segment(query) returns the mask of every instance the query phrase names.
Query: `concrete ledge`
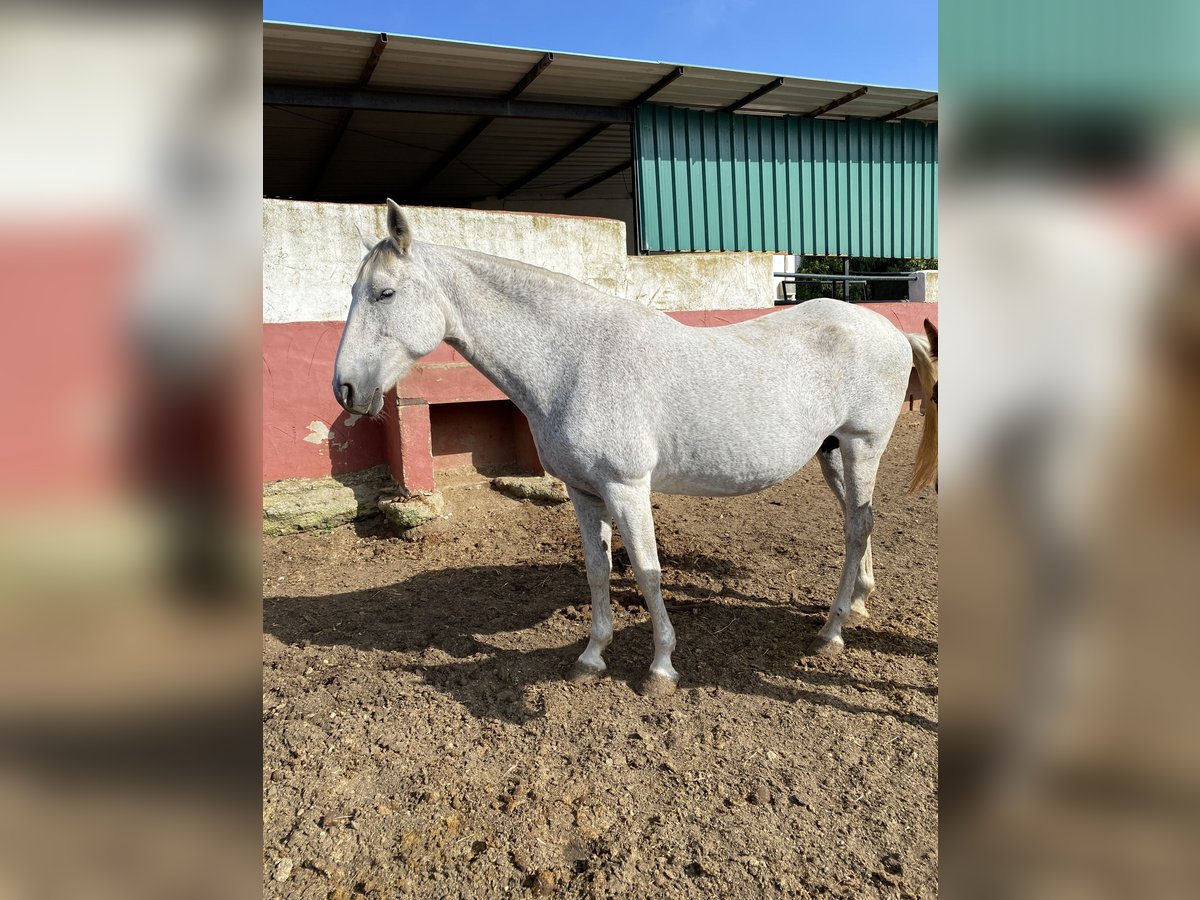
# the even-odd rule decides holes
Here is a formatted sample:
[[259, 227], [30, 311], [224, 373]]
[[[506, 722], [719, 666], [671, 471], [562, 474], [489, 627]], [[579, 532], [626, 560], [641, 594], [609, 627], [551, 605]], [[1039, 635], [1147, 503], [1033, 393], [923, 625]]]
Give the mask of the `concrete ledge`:
[[263, 489], [263, 534], [279, 535], [308, 530], [330, 529], [358, 519], [378, 515], [381, 494], [394, 493], [397, 489], [385, 465], [328, 478], [301, 478], [265, 483]]
[[263, 490], [263, 534], [274, 536], [312, 530], [325, 530], [382, 514], [391, 525], [402, 530], [415, 528], [440, 517], [444, 511], [444, 501], [441, 492], [407, 493], [392, 479], [386, 466], [377, 466], [369, 469], [328, 478], [299, 478], [266, 483]]

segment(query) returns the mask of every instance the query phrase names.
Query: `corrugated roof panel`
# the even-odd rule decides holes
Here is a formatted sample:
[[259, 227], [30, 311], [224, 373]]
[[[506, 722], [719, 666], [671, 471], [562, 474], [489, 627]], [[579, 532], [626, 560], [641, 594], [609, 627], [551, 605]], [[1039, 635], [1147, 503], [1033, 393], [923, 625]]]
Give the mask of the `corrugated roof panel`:
[[451, 55], [440, 49], [433, 49], [406, 41], [391, 42], [381, 58], [370, 83], [371, 89], [408, 91], [436, 95], [498, 97], [508, 92], [540, 58], [541, 54], [520, 51], [500, 57], [473, 54], [462, 56]]
[[[572, 123], [523, 123], [539, 126], [533, 129], [514, 127], [512, 123], [497, 121], [456, 161], [449, 166], [436, 184], [440, 190], [471, 171], [488, 176], [486, 195], [493, 195], [526, 176], [588, 130]], [[630, 159], [628, 127], [614, 126], [607, 133], [595, 139], [513, 195], [517, 198], [548, 195], [560, 197], [570, 188], [583, 183], [619, 162]]]
[[615, 68], [610, 61], [570, 55], [555, 54], [554, 61], [521, 97], [525, 99], [552, 102], [566, 102], [618, 106], [624, 105], [674, 70], [674, 66], [649, 63], [633, 63]]
[[556, 193], [560, 196], [566, 191], [619, 164], [632, 160], [628, 126], [613, 126], [603, 134], [589, 142], [583, 147], [563, 160], [519, 191], [518, 196], [527, 193]]
[[356, 83], [376, 38], [376, 34], [319, 28], [310, 28], [263, 23], [263, 74], [265, 83], [351, 85]]
[[[370, 82], [373, 89], [470, 96], [502, 96], [539, 60], [545, 51], [393, 35]], [[275, 23], [264, 23], [264, 80], [268, 83], [322, 83], [345, 87], [356, 82], [375, 42], [376, 34]], [[557, 53], [553, 64], [524, 92], [522, 99], [619, 106], [625, 105], [680, 64]], [[687, 73], [654, 98], [656, 102], [707, 109], [723, 108], [779, 75], [683, 65]], [[760, 114], [802, 114], [859, 86], [855, 84], [782, 75], [786, 83], [749, 107]], [[866, 96], [884, 105], [879, 115], [928, 95], [924, 91], [873, 85]]]

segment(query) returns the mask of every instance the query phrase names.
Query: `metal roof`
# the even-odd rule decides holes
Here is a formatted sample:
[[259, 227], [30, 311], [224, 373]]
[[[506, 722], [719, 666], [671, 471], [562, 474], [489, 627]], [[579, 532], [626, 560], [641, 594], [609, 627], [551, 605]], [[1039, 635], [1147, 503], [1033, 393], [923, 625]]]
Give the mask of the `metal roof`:
[[267, 196], [374, 201], [387, 194], [405, 202], [463, 204], [495, 195], [516, 199], [561, 198], [591, 183], [582, 195], [591, 198], [629, 198], [631, 174], [621, 166], [631, 160], [630, 124], [633, 103], [652, 94], [653, 103], [707, 110], [736, 109], [740, 114], [909, 119], [936, 122], [936, 94], [925, 91], [645, 61], [620, 59], [269, 22], [263, 24], [264, 116], [264, 192]]

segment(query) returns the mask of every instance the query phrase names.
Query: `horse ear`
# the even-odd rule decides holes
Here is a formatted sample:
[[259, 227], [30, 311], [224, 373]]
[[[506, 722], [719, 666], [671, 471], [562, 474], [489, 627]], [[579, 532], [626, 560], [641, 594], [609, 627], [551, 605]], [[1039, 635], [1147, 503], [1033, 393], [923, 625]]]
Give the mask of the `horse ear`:
[[924, 327], [930, 346], [930, 352], [931, 358], [938, 359], [938, 331], [936, 326], [927, 318], [924, 321]]
[[369, 252], [373, 250], [375, 245], [366, 235], [358, 224], [359, 223], [354, 223], [357, 232], [364, 249]]
[[399, 205], [394, 200], [387, 198], [387, 224], [389, 237], [401, 254], [405, 254], [410, 248], [412, 241], [411, 229]]

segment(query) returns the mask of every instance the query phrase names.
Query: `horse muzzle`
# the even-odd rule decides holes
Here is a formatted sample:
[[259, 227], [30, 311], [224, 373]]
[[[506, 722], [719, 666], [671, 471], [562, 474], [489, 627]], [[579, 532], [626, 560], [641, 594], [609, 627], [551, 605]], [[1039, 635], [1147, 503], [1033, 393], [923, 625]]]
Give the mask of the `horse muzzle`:
[[354, 414], [370, 416], [377, 415], [383, 408], [383, 389], [377, 385], [372, 389], [363, 387], [350, 380], [336, 382], [334, 388], [335, 396], [340, 404], [345, 410]]

